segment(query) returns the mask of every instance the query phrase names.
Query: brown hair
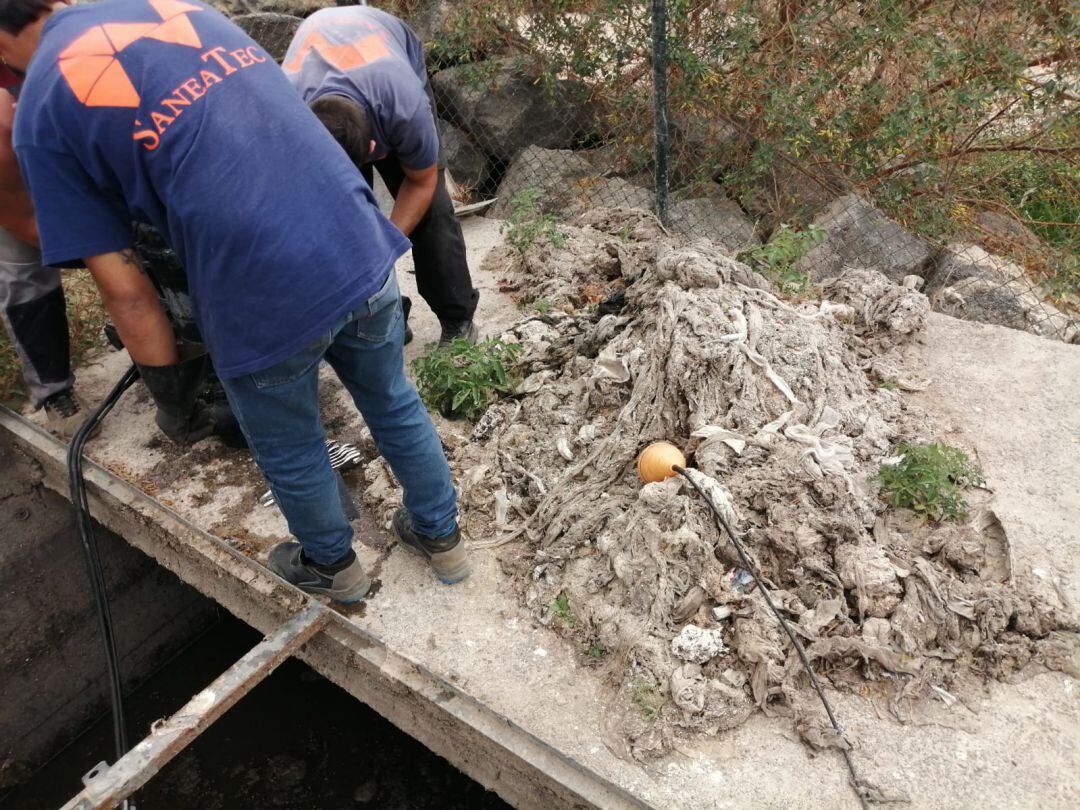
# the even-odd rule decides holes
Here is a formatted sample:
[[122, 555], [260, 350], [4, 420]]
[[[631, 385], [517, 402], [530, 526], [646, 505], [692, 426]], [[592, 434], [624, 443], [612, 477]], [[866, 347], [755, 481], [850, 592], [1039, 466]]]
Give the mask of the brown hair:
[[341, 95], [330, 94], [320, 97], [311, 103], [310, 108], [358, 167], [367, 163], [370, 156], [371, 128], [366, 112], [361, 105]]

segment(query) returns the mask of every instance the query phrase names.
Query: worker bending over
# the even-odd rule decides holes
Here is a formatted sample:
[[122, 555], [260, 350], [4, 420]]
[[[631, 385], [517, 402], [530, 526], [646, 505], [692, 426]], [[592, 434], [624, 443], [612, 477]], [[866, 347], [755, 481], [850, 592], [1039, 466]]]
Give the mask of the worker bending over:
[[404, 491], [404, 505], [393, 523], [403, 544], [427, 557], [444, 582], [459, 580], [469, 572], [456, 521], [456, 497], [438, 435], [403, 369], [403, 314], [393, 265], [409, 243], [379, 212], [367, 183], [289, 85], [279, 67], [254, 41], [215, 10], [189, 0], [111, 0], [72, 7], [43, 0], [8, 0], [0, 4], [0, 58], [27, 74], [15, 128], [14, 145], [34, 202], [45, 263], [84, 257], [125, 346], [159, 405], [179, 383], [183, 368], [170, 323], [131, 246], [131, 220], [148, 221], [161, 231], [186, 268], [195, 318], [241, 427], [297, 542], [284, 542], [270, 551], [269, 567], [293, 585], [345, 602], [360, 600], [371, 585], [352, 549], [353, 530], [346, 519], [326, 448], [319, 410], [318, 370], [325, 358], [347, 388]]
[[306, 19], [296, 32], [282, 65], [291, 83], [371, 184], [375, 167], [395, 200], [390, 220], [411, 239], [418, 290], [441, 322], [440, 345], [460, 337], [475, 342], [477, 335], [473, 320], [479, 294], [472, 286], [462, 231], [445, 185], [445, 172], [439, 165], [439, 139], [422, 46], [413, 31], [401, 20], [381, 10], [363, 6], [322, 9]]

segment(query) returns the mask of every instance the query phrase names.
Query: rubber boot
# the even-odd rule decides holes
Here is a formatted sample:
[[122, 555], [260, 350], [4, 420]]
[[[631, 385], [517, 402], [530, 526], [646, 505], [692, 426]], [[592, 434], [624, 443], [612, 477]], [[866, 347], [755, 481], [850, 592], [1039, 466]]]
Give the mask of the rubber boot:
[[194, 443], [210, 435], [214, 428], [210, 410], [199, 397], [205, 373], [208, 356], [204, 353], [167, 366], [154, 366], [138, 365], [142, 379], [157, 405], [156, 424], [169, 439], [177, 443], [188, 444]]

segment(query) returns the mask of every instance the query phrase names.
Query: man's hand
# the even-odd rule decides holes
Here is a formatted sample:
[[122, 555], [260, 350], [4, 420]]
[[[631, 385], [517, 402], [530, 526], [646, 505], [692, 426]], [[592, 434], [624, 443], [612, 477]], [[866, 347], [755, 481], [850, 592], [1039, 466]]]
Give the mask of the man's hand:
[[408, 236], [427, 212], [434, 197], [438, 180], [438, 168], [436, 164], [427, 168], [417, 170], [402, 167], [406, 176], [399, 189], [390, 217], [392, 223]]
[[129, 249], [88, 257], [84, 260], [98, 287], [106, 308], [133, 362], [148, 366], [163, 366], [176, 364], [179, 360], [173, 331], [158, 298], [157, 293], [133, 249]]

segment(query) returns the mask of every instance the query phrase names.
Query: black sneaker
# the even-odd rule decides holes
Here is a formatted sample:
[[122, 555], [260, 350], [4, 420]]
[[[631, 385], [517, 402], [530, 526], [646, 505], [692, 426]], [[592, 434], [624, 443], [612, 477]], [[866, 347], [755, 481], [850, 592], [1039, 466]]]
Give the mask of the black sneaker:
[[454, 584], [466, 578], [471, 572], [466, 549], [457, 528], [447, 537], [434, 539], [418, 534], [412, 530], [411, 519], [407, 510], [403, 506], [394, 513], [392, 524], [395, 534], [405, 549], [426, 557], [438, 579], [445, 584]]
[[88, 414], [88, 410], [78, 396], [69, 388], [54, 394], [45, 399], [42, 406], [45, 411], [48, 428], [65, 439], [70, 439], [82, 424]]
[[308, 593], [324, 595], [335, 601], [348, 604], [360, 601], [369, 591], [371, 582], [354, 553], [351, 561], [339, 570], [334, 571], [306, 560], [303, 555], [301, 545], [297, 542], [284, 542], [274, 547], [269, 554], [268, 568], [283, 579]]
[[440, 319], [441, 331], [438, 347], [447, 347], [453, 340], [461, 338], [466, 340], [470, 343], [475, 344], [479, 337], [478, 331], [472, 320], [454, 321]]

